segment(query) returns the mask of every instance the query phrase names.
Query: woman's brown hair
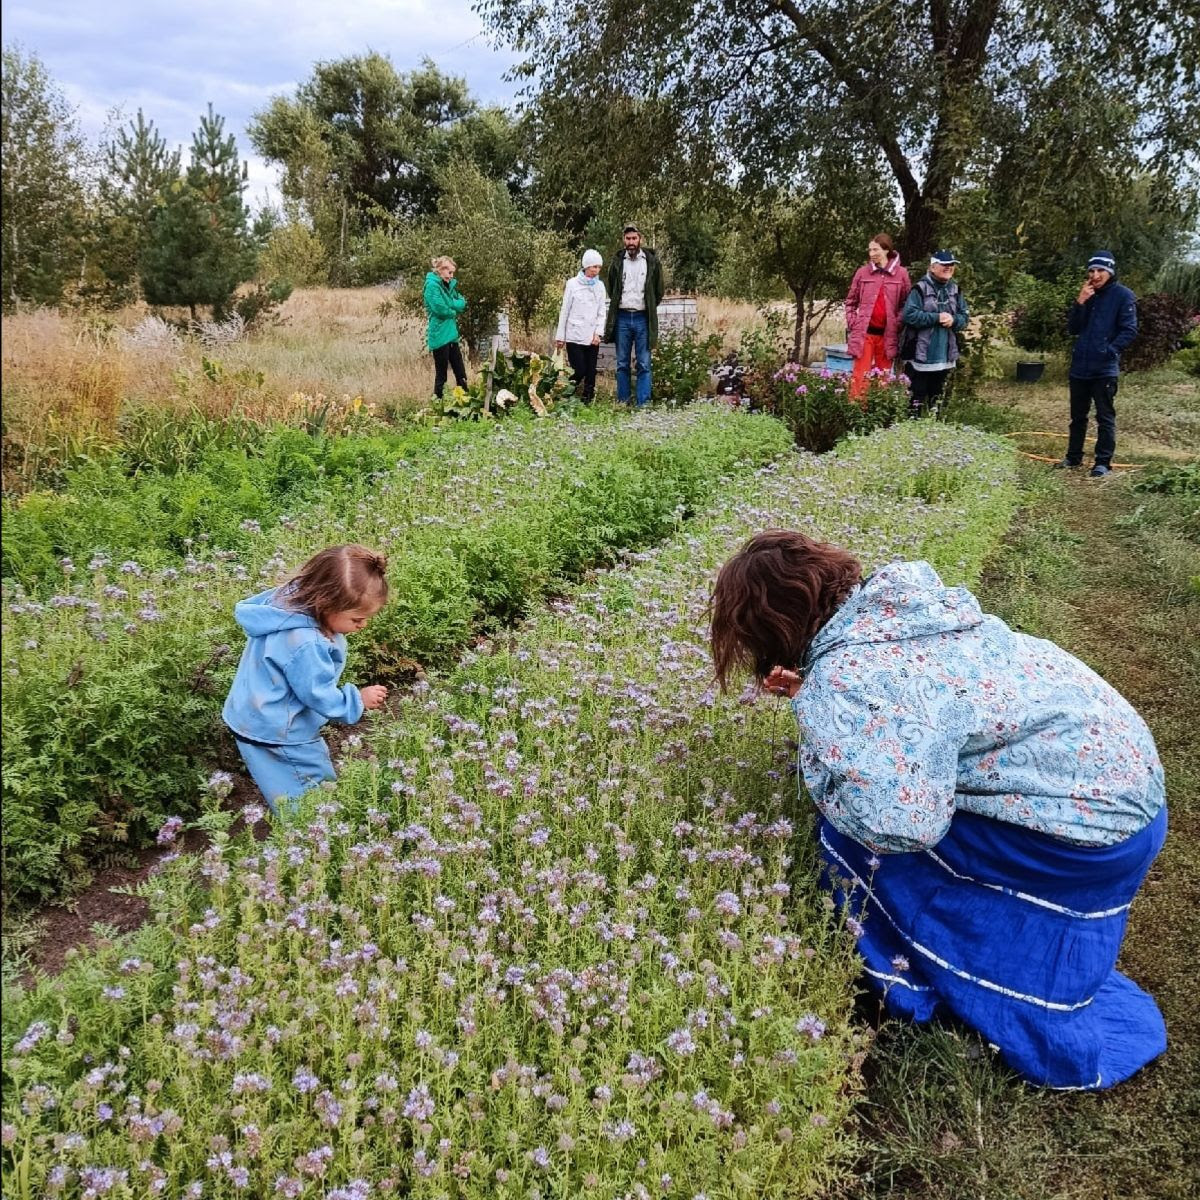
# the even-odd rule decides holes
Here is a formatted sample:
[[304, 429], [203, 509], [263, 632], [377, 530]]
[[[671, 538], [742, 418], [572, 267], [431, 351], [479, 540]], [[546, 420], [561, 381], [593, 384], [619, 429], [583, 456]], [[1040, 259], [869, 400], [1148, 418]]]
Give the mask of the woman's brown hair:
[[322, 626], [332, 614], [358, 609], [366, 600], [386, 601], [388, 590], [386, 575], [387, 557], [358, 544], [347, 544], [328, 547], [314, 555], [283, 583], [287, 607], [308, 613]]
[[788, 530], [768, 530], [753, 537], [719, 572], [710, 603], [710, 640], [716, 675], [722, 689], [726, 688], [735, 669], [749, 667], [759, 679], [765, 678], [775, 666], [798, 669], [812, 639], [862, 578], [860, 562], [843, 549]]
[[880, 232], [872, 236], [869, 241], [874, 242], [886, 251], [890, 256], [894, 251], [894, 245], [893, 240], [890, 235], [884, 232]]

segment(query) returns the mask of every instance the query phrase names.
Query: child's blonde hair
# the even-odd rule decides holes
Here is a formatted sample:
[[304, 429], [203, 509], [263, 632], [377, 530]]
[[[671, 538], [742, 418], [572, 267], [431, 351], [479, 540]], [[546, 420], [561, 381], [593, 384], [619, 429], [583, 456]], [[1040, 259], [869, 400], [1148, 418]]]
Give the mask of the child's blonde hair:
[[386, 601], [389, 592], [386, 576], [387, 557], [356, 543], [328, 547], [315, 554], [284, 582], [287, 606], [306, 612], [322, 625], [335, 613], [356, 609], [368, 598]]
[[435, 271], [447, 266], [456, 270], [458, 266], [453, 259], [446, 255], [440, 255], [432, 259], [432, 266]]

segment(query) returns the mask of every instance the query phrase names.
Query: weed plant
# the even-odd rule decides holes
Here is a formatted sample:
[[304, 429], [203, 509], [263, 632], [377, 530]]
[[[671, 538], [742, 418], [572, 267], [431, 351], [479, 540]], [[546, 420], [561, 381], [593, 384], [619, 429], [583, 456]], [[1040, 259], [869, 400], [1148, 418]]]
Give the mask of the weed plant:
[[[176, 857], [145, 889], [158, 918], [132, 941], [78, 957], [59, 979], [5, 997], [3, 1172], [5, 1194], [337, 1197], [709, 1196], [824, 1197], [845, 1177], [855, 1148], [846, 1123], [867, 1041], [849, 1024], [856, 966], [852, 940], [817, 889], [808, 806], [797, 807], [788, 707], [753, 690], [726, 698], [714, 692], [704, 611], [716, 567], [764, 525], [796, 527], [849, 545], [873, 565], [894, 557], [929, 557], [951, 582], [968, 582], [1015, 498], [1011, 449], [987, 438], [923, 421], [864, 440], [831, 457], [791, 456], [751, 478], [726, 477], [707, 516], [557, 602], [522, 629], [417, 688], [351, 752], [338, 784], [309, 795], [303, 816], [262, 843], [221, 831], [229, 816], [206, 818], [214, 843], [202, 857]], [[906, 465], [923, 452], [967, 475], [974, 485], [933, 504], [905, 489]], [[863, 491], [886, 467], [898, 490]]]

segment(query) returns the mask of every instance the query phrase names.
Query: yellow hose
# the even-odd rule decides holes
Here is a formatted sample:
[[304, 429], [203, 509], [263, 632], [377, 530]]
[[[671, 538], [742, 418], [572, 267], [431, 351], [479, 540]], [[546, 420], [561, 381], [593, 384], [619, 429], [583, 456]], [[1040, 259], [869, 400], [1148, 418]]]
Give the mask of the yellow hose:
[[[1013, 438], [1025, 436], [1040, 436], [1061, 438], [1065, 439], [1067, 435], [1056, 431], [1015, 431], [1004, 435]], [[1055, 462], [1062, 460], [1054, 457], [1038, 455], [1018, 449], [1018, 453], [1027, 458], [1042, 462]], [[1109, 464], [1114, 469], [1121, 469], [1130, 470], [1139, 469], [1146, 464], [1114, 463]]]

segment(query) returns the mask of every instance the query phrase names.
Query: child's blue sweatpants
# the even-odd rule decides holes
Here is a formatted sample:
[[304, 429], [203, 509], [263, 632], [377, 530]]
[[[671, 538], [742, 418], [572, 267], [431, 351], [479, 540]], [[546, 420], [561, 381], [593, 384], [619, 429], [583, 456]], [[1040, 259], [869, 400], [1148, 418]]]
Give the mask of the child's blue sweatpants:
[[272, 813], [279, 815], [277, 800], [297, 798], [323, 781], [336, 779], [327, 745], [322, 738], [298, 744], [270, 745], [248, 741], [235, 737], [238, 748], [249, 772], [262, 793]]

